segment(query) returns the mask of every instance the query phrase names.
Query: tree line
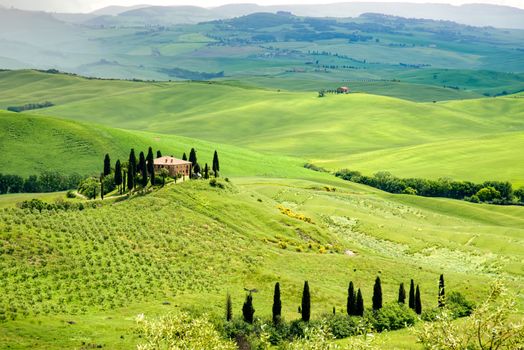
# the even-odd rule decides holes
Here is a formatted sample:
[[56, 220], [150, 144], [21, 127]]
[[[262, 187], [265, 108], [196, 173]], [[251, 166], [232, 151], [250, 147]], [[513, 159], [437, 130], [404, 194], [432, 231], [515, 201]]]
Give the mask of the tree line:
[[[167, 169], [163, 168], [157, 174], [155, 169], [154, 162], [155, 158], [162, 158], [162, 152], [158, 150], [154, 153], [152, 147], [149, 147], [146, 155], [142, 150], [139, 154], [138, 159], [134, 148], [131, 148], [127, 162], [122, 162], [118, 158], [113, 168], [110, 155], [106, 154], [103, 160], [103, 170], [99, 178], [95, 177], [88, 178], [80, 183], [78, 187], [78, 191], [90, 199], [95, 199], [99, 194], [103, 200], [104, 195], [118, 189], [120, 194], [138, 189], [143, 189], [149, 186], [165, 185], [166, 178], [170, 177], [170, 173]], [[202, 168], [198, 162], [196, 148], [190, 148], [189, 159], [184, 151], [182, 156], [182, 160], [191, 162], [189, 178], [203, 178], [207, 179], [211, 176], [219, 177], [220, 165], [217, 151], [215, 150], [211, 169], [207, 164]], [[172, 178], [176, 181], [180, 178], [185, 177], [185, 174], [177, 174]]]
[[399, 178], [388, 172], [379, 172], [371, 176], [362, 175], [361, 172], [344, 169], [335, 173], [336, 176], [342, 179], [363, 184], [377, 188], [390, 193], [418, 195], [428, 197], [441, 197], [464, 200], [477, 203], [482, 202], [497, 204], [524, 204], [524, 186], [514, 191], [511, 183], [506, 181], [486, 181], [480, 184], [467, 181], [456, 181], [444, 178], [435, 180], [416, 178]]
[[0, 172], [0, 194], [17, 193], [28, 193], [55, 192], [76, 189], [78, 184], [86, 177], [76, 173], [68, 175], [64, 175], [57, 172], [49, 171], [45, 171], [38, 175], [31, 175], [26, 178], [24, 178], [18, 175], [2, 174]]
[[[310, 285], [305, 280], [302, 292], [301, 302], [297, 309], [301, 317], [288, 323], [282, 317], [281, 285], [278, 281], [274, 287], [271, 320], [265, 330], [270, 333], [270, 341], [275, 345], [282, 341], [303, 337], [305, 328], [319, 324], [325, 324], [333, 335], [338, 339], [360, 334], [364, 334], [371, 330], [380, 332], [386, 330], [395, 330], [412, 325], [419, 319], [432, 322], [442, 310], [451, 311], [455, 318], [469, 315], [473, 310], [473, 304], [465, 299], [460, 293], [451, 292], [448, 300], [445, 293], [444, 276], [440, 275], [436, 297], [438, 308], [429, 308], [423, 313], [420, 287], [411, 279], [408, 293], [404, 287], [404, 283], [400, 283], [398, 291], [398, 297], [390, 303], [384, 304], [380, 276], [375, 279], [370, 307], [366, 308], [362, 291], [350, 280], [347, 292], [345, 311], [338, 314], [335, 306], [331, 314], [325, 313], [317, 319], [311, 319], [312, 307]], [[254, 295], [257, 290], [248, 291], [242, 307], [242, 319], [235, 319], [233, 315], [233, 304], [230, 294], [226, 296], [224, 328], [227, 336], [238, 341], [240, 336], [250, 340], [257, 331], [257, 326], [266, 322], [255, 318]]]
[[41, 103], [33, 103], [27, 104], [20, 106], [9, 106], [6, 110], [13, 112], [21, 112], [25, 111], [30, 110], [45, 108], [54, 106], [55, 105], [51, 102], [48, 101]]

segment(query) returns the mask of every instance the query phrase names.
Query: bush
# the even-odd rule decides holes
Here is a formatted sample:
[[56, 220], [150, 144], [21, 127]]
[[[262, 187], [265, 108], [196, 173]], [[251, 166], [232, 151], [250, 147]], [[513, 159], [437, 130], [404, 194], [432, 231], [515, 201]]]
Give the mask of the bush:
[[363, 318], [359, 317], [344, 315], [331, 315], [326, 317], [326, 323], [328, 328], [333, 336], [338, 339], [341, 339], [365, 333], [366, 329], [366, 322]]
[[94, 199], [99, 195], [100, 191], [100, 184], [98, 180], [98, 179], [92, 177], [82, 181], [79, 185], [78, 190], [79, 193], [85, 196], [89, 199]]
[[414, 325], [416, 321], [417, 317], [413, 310], [403, 304], [395, 303], [384, 305], [381, 309], [366, 314], [369, 322], [374, 329], [379, 332], [386, 331], [396, 330]]
[[67, 191], [66, 196], [66, 197], [71, 199], [76, 198], [76, 193], [75, 195], [74, 191], [71, 190]]
[[495, 199], [500, 199], [501, 195], [499, 191], [497, 191], [494, 187], [488, 186], [490, 187], [485, 187], [479, 190], [476, 194], [480, 201], [485, 202], [490, 202], [494, 200]]
[[417, 190], [411, 187], [408, 187], [404, 189], [403, 194], [413, 195], [417, 195], [418, 194]]
[[469, 316], [473, 311], [475, 307], [474, 303], [466, 299], [461, 293], [453, 291], [447, 295], [446, 300], [446, 305], [452, 314], [452, 316], [456, 318]]

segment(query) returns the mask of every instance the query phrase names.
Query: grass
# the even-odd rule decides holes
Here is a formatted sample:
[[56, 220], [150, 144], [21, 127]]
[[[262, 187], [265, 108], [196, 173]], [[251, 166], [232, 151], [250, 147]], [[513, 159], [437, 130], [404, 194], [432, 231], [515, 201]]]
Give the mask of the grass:
[[[152, 316], [182, 308], [222, 318], [225, 293], [232, 293], [235, 315], [239, 315], [246, 288], [258, 288], [255, 298], [256, 317], [270, 317], [273, 286], [277, 280], [282, 284], [283, 314], [288, 321], [296, 318], [303, 281], [310, 281], [314, 317], [344, 308], [349, 279], [363, 290], [365, 305], [370, 306], [374, 278], [381, 275], [385, 301], [395, 301], [399, 283], [413, 278], [420, 284], [424, 309], [436, 306], [438, 275], [445, 274], [447, 291], [457, 290], [476, 302], [484, 297], [490, 281], [501, 277], [514, 292], [524, 286], [524, 208], [475, 204], [462, 201], [391, 194], [302, 168], [307, 160], [329, 168], [347, 167], [368, 172], [387, 169], [397, 175], [430, 177], [451, 176], [470, 180], [499, 179], [522, 183], [522, 157], [514, 151], [522, 147], [522, 95], [502, 98], [432, 103], [421, 103], [380, 96], [357, 94], [319, 98], [312, 92], [277, 92], [229, 83], [150, 83], [94, 80], [24, 71], [0, 73], [0, 107], [49, 100], [58, 106], [27, 113], [0, 112], [0, 166], [3, 173], [33, 174], [43, 170], [97, 174], [101, 170], [104, 153], [126, 161], [130, 147], [145, 151], [148, 146], [178, 156], [195, 146], [200, 163], [211, 162], [213, 151], [217, 148], [221, 164], [224, 189], [213, 188], [205, 181], [189, 181], [128, 200], [107, 201], [100, 207], [76, 211], [32, 212], [16, 208], [16, 202], [35, 197], [51, 201], [64, 194], [9, 195], [0, 197], [0, 276], [5, 282], [0, 287], [0, 343], [13, 349], [83, 348], [99, 345], [112, 349], [130, 349], [137, 343], [133, 317], [142, 312]], [[379, 336], [386, 344], [400, 348], [417, 348], [409, 329]], [[523, 314], [524, 298], [519, 295], [517, 315]]]
[[[232, 292], [235, 314], [239, 313], [244, 287], [259, 289], [255, 297], [256, 316], [270, 317], [273, 284], [279, 280], [282, 286], [283, 314], [289, 320], [296, 318], [302, 284], [307, 278], [312, 288], [314, 318], [334, 307], [344, 309], [346, 285], [350, 279], [363, 289], [365, 301], [369, 306], [374, 276], [382, 275], [385, 300], [394, 300], [399, 282], [413, 278], [421, 284], [424, 307], [435, 306], [438, 274], [445, 273], [448, 290], [458, 290], [475, 300], [482, 298], [486, 285], [495, 275], [503, 276], [514, 290], [522, 287], [522, 229], [522, 208], [499, 208], [487, 223], [482, 213], [492, 207], [455, 201], [403, 196], [394, 196], [326, 176], [325, 180], [298, 180], [251, 177], [236, 178], [222, 190], [212, 188], [204, 181], [182, 183], [146, 196], [82, 211], [33, 214], [19, 209], [5, 209], [0, 214], [1, 247], [0, 264], [7, 284], [2, 285], [1, 313], [9, 320], [1, 326], [0, 341], [13, 346], [43, 348], [56, 344], [62, 347], [80, 347], [82, 342], [118, 349], [128, 348], [136, 340], [133, 335], [133, 316], [142, 312], [153, 315], [180, 307], [221, 317], [225, 292]], [[282, 214], [277, 205], [284, 206], [313, 219], [312, 224]], [[348, 249], [357, 253], [352, 257], [343, 253]], [[337, 188], [335, 192], [325, 190], [324, 186]], [[66, 329], [70, 337], [59, 336]]]
[[[232, 83], [149, 83], [88, 80], [80, 78], [23, 71], [1, 73], [0, 86], [4, 92], [0, 100], [0, 107], [49, 100], [57, 106], [30, 112], [35, 115], [46, 115], [84, 122], [102, 124], [109, 127], [197, 138], [220, 144], [228, 144], [263, 153], [290, 156], [321, 164], [333, 169], [346, 167], [367, 172], [382, 170], [390, 171], [400, 176], [443, 177], [479, 181], [491, 179], [509, 180], [518, 185], [523, 184], [522, 157], [512, 150], [522, 147], [523, 113], [523, 99], [510, 97], [490, 98], [430, 103], [421, 103], [368, 94], [332, 95], [319, 99], [315, 92], [298, 92], [262, 90], [250, 87], [239, 87]], [[169, 140], [173, 136], [155, 136]]]

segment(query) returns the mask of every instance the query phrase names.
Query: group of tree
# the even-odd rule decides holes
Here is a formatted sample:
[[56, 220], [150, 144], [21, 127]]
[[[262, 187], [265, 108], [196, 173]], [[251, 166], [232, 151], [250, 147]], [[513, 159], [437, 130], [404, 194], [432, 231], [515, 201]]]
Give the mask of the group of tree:
[[[350, 281], [348, 286], [346, 312], [350, 316], [364, 316], [365, 309], [363, 295], [361, 289], [356, 290], [352, 281]], [[419, 285], [415, 285], [414, 280], [411, 278], [408, 299], [408, 307], [414, 311], [417, 315], [422, 315], [422, 308], [421, 295]], [[309, 322], [311, 315], [311, 295], [308, 281], [304, 281], [301, 304], [298, 309], [301, 316], [302, 321]], [[281, 318], [282, 303], [280, 295], [280, 283], [276, 282], [274, 289], [274, 293], [272, 311], [272, 317], [273, 323], [278, 323]], [[372, 310], [375, 311], [382, 309], [383, 305], [382, 287], [380, 277], [377, 276], [373, 287], [372, 304]], [[244, 303], [242, 310], [244, 321], [252, 324], [254, 315], [253, 298], [252, 292], [249, 292]], [[439, 280], [438, 295], [437, 301], [439, 307], [443, 308], [446, 304], [444, 277], [441, 273]], [[406, 302], [406, 291], [403, 283], [400, 283], [399, 287], [397, 303], [404, 305]], [[226, 301], [226, 318], [228, 321], [232, 319], [232, 304], [230, 295], [228, 295]]]
[[[125, 190], [132, 191], [138, 187], [145, 188], [149, 183], [151, 186], [160, 184], [158, 181], [158, 176], [162, 178], [162, 187], [165, 183], [165, 179], [170, 175], [167, 169], [161, 169], [159, 174], [156, 174], [154, 163], [155, 158], [152, 147], [148, 147], [147, 155], [141, 151], [137, 157], [134, 149], [131, 148], [127, 162], [121, 162], [119, 158], [115, 163], [114, 169], [112, 166], [110, 155], [106, 153], [103, 163], [103, 169], [98, 182], [97, 190], [94, 184], [97, 178], [92, 178], [85, 181], [81, 186], [88, 198], [95, 198], [99, 193], [102, 197], [107, 193], [112, 191], [117, 187], [122, 194]], [[212, 175], [218, 178], [220, 169], [219, 159], [217, 151], [214, 152], [212, 167], [211, 170], [206, 162], [203, 170], [197, 160], [197, 154], [196, 149], [192, 148], [189, 155], [189, 160], [185, 152], [181, 159], [191, 162], [191, 177], [203, 177], [207, 179]], [[162, 157], [162, 151], [156, 150], [156, 158]], [[88, 186], [89, 190], [85, 190]]]
[[193, 147], [190, 151], [189, 158], [187, 158], [186, 153], [184, 153], [182, 159], [188, 161], [192, 163], [191, 170], [191, 177], [202, 177], [209, 180], [210, 176], [219, 177], [220, 167], [218, 153], [215, 149], [212, 162], [212, 166], [211, 170], [206, 162], [203, 168], [198, 162], [197, 156], [197, 152]]
[[41, 103], [32, 103], [20, 106], [9, 106], [6, 110], [13, 112], [21, 112], [25, 111], [30, 110], [45, 108], [54, 106], [55, 105], [51, 102], [48, 101]]
[[17, 193], [29, 193], [52, 192], [63, 191], [77, 188], [78, 184], [84, 179], [84, 177], [76, 173], [68, 175], [64, 175], [58, 172], [45, 171], [38, 175], [32, 175], [26, 178], [24, 178], [18, 175], [0, 174], [0, 194]]
[[399, 178], [394, 176], [388, 172], [379, 172], [371, 176], [362, 175], [360, 172], [345, 169], [335, 173], [336, 176], [346, 180], [363, 184], [377, 188], [390, 193], [418, 195], [429, 197], [441, 197], [466, 200], [473, 202], [484, 202], [496, 204], [524, 204], [524, 187], [518, 189], [514, 191], [511, 183], [500, 181], [486, 181], [481, 184], [477, 184], [467, 181], [455, 181], [443, 178], [435, 180], [416, 178]]

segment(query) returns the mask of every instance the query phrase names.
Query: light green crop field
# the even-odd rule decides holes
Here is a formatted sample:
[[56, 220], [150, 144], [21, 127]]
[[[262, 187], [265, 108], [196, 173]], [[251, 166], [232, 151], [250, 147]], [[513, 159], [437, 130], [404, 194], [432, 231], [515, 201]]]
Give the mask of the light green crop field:
[[357, 93], [346, 95], [329, 95], [319, 99], [316, 92], [300, 92], [263, 90], [247, 86], [239, 87], [232, 83], [152, 83], [88, 80], [82, 78], [23, 71], [0, 73], [0, 108], [34, 102], [52, 101], [57, 106], [28, 112], [35, 115], [44, 115], [120, 128], [189, 137], [240, 147], [267, 154], [297, 157], [312, 162], [322, 164], [331, 169], [348, 168], [371, 173], [382, 170], [405, 176], [419, 176], [431, 178], [450, 177], [460, 180], [511, 180], [516, 186], [524, 184], [524, 155], [514, 150], [524, 147], [522, 136], [524, 128], [524, 100], [517, 95], [504, 97], [463, 100], [433, 103], [420, 103], [388, 97]]
[[[330, 311], [334, 305], [339, 311], [344, 309], [347, 284], [352, 279], [363, 291], [366, 305], [370, 304], [373, 279], [379, 274], [383, 282], [384, 299], [389, 302], [395, 301], [398, 284], [413, 278], [421, 287], [424, 308], [437, 306], [437, 283], [440, 272], [446, 274], [447, 290], [460, 291], [473, 300], [480, 300], [487, 291], [489, 281], [498, 276], [505, 280], [513, 291], [523, 287], [523, 209], [477, 205], [459, 201], [390, 195], [320, 174], [316, 181], [252, 177], [235, 178], [223, 189], [212, 189], [206, 181], [187, 182], [168, 187], [150, 195], [82, 211], [33, 213], [13, 208], [1, 212], [2, 249], [5, 253], [0, 256], [3, 277], [8, 283], [1, 286], [0, 315], [8, 319], [0, 326], [0, 342], [14, 348], [79, 348], [83, 345], [100, 344], [112, 349], [128, 349], [139, 341], [134, 332], [134, 317], [140, 313], [152, 316], [182, 308], [208, 313], [213, 317], [222, 317], [224, 295], [229, 291], [233, 295], [235, 315], [239, 315], [245, 287], [260, 290], [255, 296], [256, 315], [266, 318], [270, 317], [273, 285], [278, 280], [282, 284], [283, 314], [287, 320], [296, 319], [303, 280], [309, 280], [312, 290], [313, 318]], [[385, 336], [389, 343], [401, 347], [413, 339], [408, 330]], [[311, 224], [281, 213], [278, 204], [312, 219]], [[518, 306], [521, 311], [524, 301], [521, 295]]]

